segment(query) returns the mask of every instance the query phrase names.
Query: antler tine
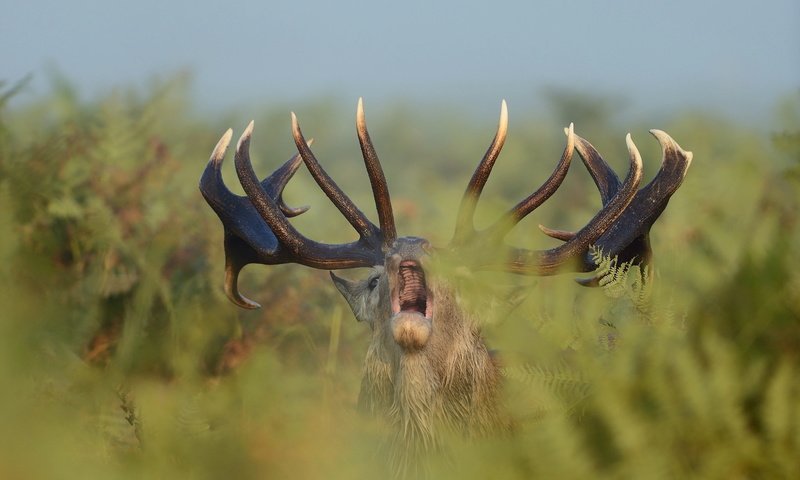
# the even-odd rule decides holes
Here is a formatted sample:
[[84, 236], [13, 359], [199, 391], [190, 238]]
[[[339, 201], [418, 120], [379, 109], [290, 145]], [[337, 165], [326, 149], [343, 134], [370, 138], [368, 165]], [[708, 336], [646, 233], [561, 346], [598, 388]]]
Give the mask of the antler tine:
[[[582, 137], [575, 135], [575, 148], [597, 187], [601, 196], [602, 205], [606, 205], [618, 191], [621, 185], [619, 178], [613, 170], [604, 160], [594, 146]], [[550, 229], [543, 225], [538, 226], [547, 236], [565, 241], [570, 240], [576, 233], [567, 231]]]
[[691, 164], [693, 157], [693, 153], [682, 149], [679, 144], [664, 131], [652, 128], [649, 132], [658, 140], [662, 148], [662, 163], [665, 171], [671, 171], [666, 174], [672, 176], [671, 189], [673, 193], [681, 184]]
[[231, 302], [244, 309], [256, 309], [262, 307], [259, 303], [252, 300], [241, 294], [238, 288], [238, 278], [242, 268], [252, 262], [237, 258], [228, 251], [239, 251], [231, 246], [233, 243], [228, 241], [227, 235], [224, 244], [224, 248], [226, 252], [226, 256], [224, 272], [224, 282], [223, 286], [224, 292]]
[[578, 135], [576, 138], [576, 148], [579, 155], [594, 181], [600, 193], [603, 205], [607, 204], [620, 188], [621, 183], [618, 177], [611, 167], [604, 161], [597, 150], [588, 141]]
[[567, 143], [558, 164], [553, 172], [540, 188], [520, 202], [506, 213], [506, 214], [489, 229], [493, 237], [497, 240], [501, 239], [517, 224], [525, 217], [537, 208], [552, 196], [560, 186], [567, 175], [573, 154], [575, 143], [574, 127], [572, 123], [564, 130], [567, 137]]
[[642, 177], [642, 160], [637, 148], [628, 133], [626, 140], [630, 157], [630, 166], [628, 174], [622, 186], [613, 198], [588, 223], [563, 245], [544, 251], [534, 251], [522, 249], [511, 249], [509, 262], [506, 266], [508, 270], [514, 273], [548, 275], [556, 273], [563, 264], [585, 252], [591, 244], [601, 237], [620, 216], [633, 199]]
[[[291, 218], [299, 215], [309, 210], [310, 206], [305, 206], [293, 208], [286, 205], [282, 197], [282, 193], [289, 180], [292, 178], [302, 163], [302, 159], [299, 153], [295, 153], [287, 162], [260, 183], [271, 199], [275, 198], [281, 210], [285, 216]], [[313, 145], [313, 139], [308, 139], [308, 146]]]
[[548, 236], [557, 239], [561, 240], [566, 241], [570, 240], [575, 237], [575, 234], [576, 233], [564, 230], [551, 229], [539, 223], [540, 230]]
[[292, 131], [296, 146], [303, 160], [314, 179], [326, 195], [358, 233], [361, 238], [376, 237], [381, 235], [380, 231], [356, 206], [352, 201], [338, 186], [321, 166], [306, 142], [301, 131], [296, 115], [293, 111], [291, 115], [292, 123]]
[[387, 182], [378, 157], [368, 132], [363, 106], [363, 98], [358, 98], [356, 127], [364, 161], [369, 178], [379, 219], [380, 229], [383, 235], [383, 243], [385, 249], [389, 247], [396, 241], [397, 236], [392, 207]]
[[480, 196], [495, 163], [503, 147], [507, 135], [508, 125], [508, 113], [506, 103], [504, 99], [501, 103], [500, 118], [496, 134], [492, 141], [483, 158], [475, 170], [461, 200], [457, 217], [455, 229], [451, 244], [458, 244], [474, 233], [474, 213]]
[[219, 171], [224, 160], [225, 154], [232, 138], [233, 132], [231, 128], [228, 128], [216, 145], [211, 155], [209, 162], [209, 166], [213, 166], [215, 171]]
[[295, 254], [300, 254], [303, 248], [303, 244], [300, 233], [290, 224], [277, 205], [267, 194], [258, 180], [252, 166], [249, 154], [249, 146], [255, 122], [251, 121], [238, 141], [234, 158], [235, 168], [241, 184], [251, 202], [280, 242]]

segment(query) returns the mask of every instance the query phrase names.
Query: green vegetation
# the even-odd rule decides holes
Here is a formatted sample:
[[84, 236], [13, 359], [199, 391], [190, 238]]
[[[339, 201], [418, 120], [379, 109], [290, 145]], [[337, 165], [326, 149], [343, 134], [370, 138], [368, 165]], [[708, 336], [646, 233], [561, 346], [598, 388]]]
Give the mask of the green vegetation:
[[[355, 322], [325, 273], [297, 266], [251, 266], [242, 274], [241, 289], [265, 307], [250, 313], [229, 304], [222, 292], [222, 228], [196, 189], [199, 176], [217, 139], [229, 125], [239, 134], [251, 115], [200, 115], [185, 100], [185, 80], [177, 79], [146, 91], [119, 90], [94, 101], [80, 100], [67, 82], [57, 81], [47, 97], [12, 110], [6, 106], [16, 87], [0, 85], [0, 383], [0, 478], [363, 478], [387, 473], [379, 445], [387, 427], [354, 411], [368, 329]], [[618, 171], [626, 167], [624, 133], [631, 125], [649, 176], [656, 171], [661, 153], [645, 128], [663, 128], [695, 156], [688, 177], [652, 231], [656, 275], [647, 289], [619, 270], [603, 289], [577, 287], [570, 274], [550, 279], [486, 274], [463, 279], [466, 298], [487, 314], [485, 332], [493, 348], [501, 350], [507, 379], [506, 402], [517, 423], [512, 435], [475, 441], [453, 438], [447, 451], [431, 456], [432, 478], [793, 478], [800, 470], [800, 226], [800, 95], [790, 96], [776, 112], [776, 125], [757, 130], [727, 119], [692, 112], [658, 120], [643, 118], [621, 125], [602, 99], [576, 99], [557, 91], [552, 117], [535, 117], [512, 105], [510, 139], [484, 195], [477, 219], [488, 221], [545, 180], [563, 148], [560, 120], [585, 109], [589, 117], [575, 117], [576, 132], [592, 141]], [[367, 108], [372, 136], [385, 164], [401, 234], [422, 235], [441, 245], [449, 238], [462, 189], [491, 138], [495, 120], [473, 121], [455, 111], [417, 111], [398, 105], [380, 112]], [[322, 100], [294, 107], [324, 166], [368, 213], [371, 198], [351, 122], [355, 109]], [[578, 161], [560, 191], [508, 238], [532, 248], [553, 245], [536, 227], [576, 228], [599, 206], [598, 194]], [[336, 243], [355, 236], [302, 169], [286, 191], [287, 204], [313, 206], [295, 222], [310, 237]], [[259, 175], [265, 176], [293, 152], [287, 106], [272, 105], [258, 111], [252, 154]], [[223, 171], [231, 187], [237, 184], [230, 160]]]

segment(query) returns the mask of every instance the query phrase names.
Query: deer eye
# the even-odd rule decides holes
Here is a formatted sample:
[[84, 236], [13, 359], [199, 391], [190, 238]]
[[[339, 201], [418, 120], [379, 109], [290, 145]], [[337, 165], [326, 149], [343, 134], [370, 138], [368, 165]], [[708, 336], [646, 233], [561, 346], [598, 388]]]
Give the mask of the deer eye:
[[377, 286], [379, 281], [379, 277], [375, 276], [377, 277], [373, 277], [369, 280], [368, 287], [370, 290], [374, 290]]

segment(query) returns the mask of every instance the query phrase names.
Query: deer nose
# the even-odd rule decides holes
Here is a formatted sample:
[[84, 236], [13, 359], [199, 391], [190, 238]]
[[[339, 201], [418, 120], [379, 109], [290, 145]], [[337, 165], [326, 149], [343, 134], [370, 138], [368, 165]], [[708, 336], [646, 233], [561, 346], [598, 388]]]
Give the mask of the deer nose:
[[432, 244], [428, 240], [424, 240], [421, 244], [421, 247], [423, 251], [427, 254], [431, 254], [433, 250]]

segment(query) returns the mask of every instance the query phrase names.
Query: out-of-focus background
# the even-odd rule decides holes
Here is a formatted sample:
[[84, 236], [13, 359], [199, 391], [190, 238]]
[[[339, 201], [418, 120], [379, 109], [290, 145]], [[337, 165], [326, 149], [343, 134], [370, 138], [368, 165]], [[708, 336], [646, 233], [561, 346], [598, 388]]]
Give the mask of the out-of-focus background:
[[506, 98], [518, 112], [544, 109], [548, 92], [565, 90], [610, 97], [616, 113], [714, 110], [753, 124], [769, 120], [779, 97], [796, 88], [800, 67], [800, 6], [793, 0], [770, 0], [760, 3], [677, 0], [669, 2], [612, 1], [485, 2], [468, 5], [453, 1], [363, 2], [348, 0], [337, 2], [160, 2], [153, 0], [121, 3], [80, 0], [74, 2], [32, 1], [6, 8], [2, 20], [3, 77], [11, 80], [35, 73], [29, 93], [41, 95], [50, 90], [47, 72], [60, 71], [84, 98], [96, 98], [118, 86], [140, 86], [178, 71], [189, 71], [193, 79], [187, 93], [194, 106], [214, 111], [289, 103], [293, 105], [325, 96], [349, 107], [359, 95], [383, 112], [387, 103], [454, 105], [481, 114], [493, 111], [500, 98]]
[[[197, 182], [216, 140], [230, 126], [237, 136], [251, 118], [257, 121], [251, 154], [262, 177], [293, 153], [288, 113], [295, 110], [324, 167], [370, 216], [375, 214], [354, 131], [355, 101], [363, 95], [371, 134], [385, 167], [401, 234], [425, 236], [438, 245], [448, 242], [462, 190], [494, 134], [501, 98], [510, 104], [510, 137], [482, 198], [477, 221], [483, 226], [546, 179], [563, 149], [562, 127], [574, 121], [577, 133], [591, 141], [619, 173], [626, 169], [625, 133], [631, 132], [644, 157], [647, 180], [658, 170], [661, 151], [647, 129], [664, 129], [695, 157], [685, 181], [652, 232], [656, 276], [644, 292], [630, 274], [601, 289], [580, 288], [569, 274], [546, 279], [477, 274], [463, 288], [473, 307], [485, 312], [486, 339], [503, 354], [507, 407], [518, 425], [511, 436], [466, 442], [456, 437], [425, 466], [438, 478], [791, 478], [800, 468], [800, 276], [796, 265], [800, 236], [800, 3], [788, 0], [759, 2], [533, 2], [275, 3], [143, 2], [120, 4], [85, 1], [19, 3], [5, 6], [0, 21], [0, 358], [0, 478], [110, 478], [179, 476], [197, 478], [357, 478], [389, 473], [377, 446], [389, 427], [354, 411], [369, 329], [355, 322], [325, 273], [294, 265], [246, 268], [241, 289], [265, 307], [253, 312], [240, 310], [223, 297], [222, 226], [197, 191]], [[507, 241], [533, 249], [556, 245], [536, 228], [537, 223], [564, 229], [580, 228], [600, 206], [596, 189], [579, 161], [558, 193], [514, 230]], [[287, 204], [312, 206], [294, 222], [311, 237], [330, 242], [350, 241], [354, 234], [302, 169], [286, 189]], [[223, 173], [230, 187], [240, 193], [230, 161]], [[519, 303], [515, 309], [502, 308], [510, 293]]]

